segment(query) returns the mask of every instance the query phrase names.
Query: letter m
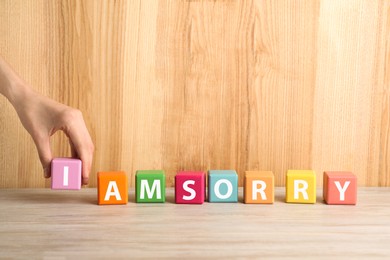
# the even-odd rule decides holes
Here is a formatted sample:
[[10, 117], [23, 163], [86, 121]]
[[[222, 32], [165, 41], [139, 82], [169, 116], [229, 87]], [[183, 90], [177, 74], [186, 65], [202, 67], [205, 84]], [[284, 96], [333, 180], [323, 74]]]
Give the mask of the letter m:
[[157, 199], [161, 199], [162, 194], [161, 193], [161, 183], [159, 179], [155, 179], [157, 180], [154, 180], [151, 189], [148, 182], [148, 180], [141, 180], [140, 191], [140, 197], [141, 199], [145, 199], [145, 190], [148, 198], [148, 199], [152, 199], [155, 193], [157, 193]]

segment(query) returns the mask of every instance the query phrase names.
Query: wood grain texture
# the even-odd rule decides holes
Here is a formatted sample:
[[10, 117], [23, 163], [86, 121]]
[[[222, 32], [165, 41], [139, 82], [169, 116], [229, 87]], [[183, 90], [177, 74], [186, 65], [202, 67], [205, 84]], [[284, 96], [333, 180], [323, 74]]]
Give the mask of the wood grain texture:
[[[202, 205], [187, 205], [173, 204], [174, 196], [173, 189], [167, 189], [167, 204], [134, 204], [134, 188], [129, 193], [130, 203], [126, 205], [97, 206], [96, 189], [84, 189], [80, 191], [52, 191], [48, 189], [28, 189], [0, 190], [0, 243], [1, 257], [7, 259], [36, 258], [65, 259], [84, 258], [103, 259], [176, 258], [180, 259], [219, 258], [228, 259], [247, 258], [252, 259], [277, 258], [342, 259], [346, 258], [359, 259], [388, 258], [390, 251], [388, 246], [390, 239], [390, 211], [390, 188], [360, 188], [358, 192], [358, 202], [357, 206], [343, 205], [324, 205], [319, 197], [315, 205], [284, 203], [284, 188], [277, 188], [275, 192], [276, 198], [274, 205], [260, 205], [237, 203], [206, 203]], [[240, 189], [240, 201], [242, 201], [242, 189]]]
[[[164, 169], [167, 174], [167, 184], [172, 187], [174, 174], [180, 170], [237, 169], [242, 184], [244, 170], [273, 170], [277, 186], [284, 185], [286, 169], [315, 169], [321, 186], [323, 170], [348, 170], [357, 174], [360, 186], [390, 186], [390, 111], [389, 84], [390, 0], [249, 1], [115, 1], [71, 0], [41, 1], [1, 0], [0, 5], [0, 53], [28, 83], [40, 92], [56, 100], [82, 110], [96, 148], [90, 186], [96, 187], [96, 172], [100, 170], [123, 170], [128, 173], [130, 185], [134, 186], [134, 172], [139, 169]], [[1, 97], [0, 125], [0, 187], [47, 187], [32, 140], [21, 126], [11, 106]], [[67, 156], [71, 154], [65, 135], [57, 134], [52, 141], [53, 153], [57, 156]]]

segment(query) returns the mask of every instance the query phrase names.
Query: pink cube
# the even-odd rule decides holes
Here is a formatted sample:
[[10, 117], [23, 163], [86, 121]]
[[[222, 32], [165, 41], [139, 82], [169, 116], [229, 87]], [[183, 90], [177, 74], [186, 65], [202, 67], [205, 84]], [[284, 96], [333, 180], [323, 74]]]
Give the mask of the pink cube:
[[332, 172], [328, 171], [324, 172], [323, 179], [323, 195], [324, 199], [327, 204], [344, 204], [355, 205], [357, 201], [357, 179], [355, 175], [350, 172]]
[[59, 190], [77, 190], [81, 189], [81, 172], [82, 164], [81, 160], [77, 159], [67, 158], [54, 158], [51, 163], [51, 188]]
[[184, 171], [178, 173], [175, 177], [175, 202], [178, 204], [203, 204], [205, 197], [205, 173], [203, 172]]

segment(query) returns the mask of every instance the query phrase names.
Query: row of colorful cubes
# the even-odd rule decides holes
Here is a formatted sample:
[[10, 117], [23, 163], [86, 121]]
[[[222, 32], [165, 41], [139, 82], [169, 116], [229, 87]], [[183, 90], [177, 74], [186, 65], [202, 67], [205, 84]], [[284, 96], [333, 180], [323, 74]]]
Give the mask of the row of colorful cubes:
[[[221, 202], [238, 202], [238, 174], [233, 170], [209, 170], [206, 184], [206, 172], [198, 171], [182, 171], [177, 173], [175, 177], [175, 203], [180, 204], [202, 204], [208, 195], [207, 201], [214, 203]], [[328, 204], [342, 204], [355, 205], [357, 200], [357, 178], [352, 172], [345, 172], [325, 171], [323, 175], [323, 199]], [[316, 173], [311, 170], [288, 170], [286, 176], [286, 203], [316, 203], [317, 199], [316, 188]], [[97, 178], [98, 184], [98, 205], [128, 204], [128, 184], [126, 172], [121, 171], [112, 172], [98, 172]], [[270, 171], [246, 171], [244, 177], [244, 203], [259, 204], [274, 204], [274, 174]], [[135, 194], [137, 203], [152, 203], [165, 202], [165, 173], [161, 170], [138, 170], [136, 174]], [[57, 158], [52, 161], [52, 189], [81, 189], [81, 161], [76, 159]]]

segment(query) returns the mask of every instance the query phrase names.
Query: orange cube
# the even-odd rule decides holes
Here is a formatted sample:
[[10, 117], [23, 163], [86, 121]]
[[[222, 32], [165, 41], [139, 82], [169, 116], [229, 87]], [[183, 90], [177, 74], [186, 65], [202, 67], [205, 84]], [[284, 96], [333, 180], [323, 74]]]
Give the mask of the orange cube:
[[326, 203], [335, 205], [339, 204], [350, 205], [356, 205], [357, 199], [357, 177], [353, 173], [349, 172], [337, 172], [325, 171], [323, 177], [323, 197]]
[[274, 174], [270, 171], [246, 171], [244, 179], [244, 202], [250, 204], [248, 203], [255, 204], [270, 204], [274, 203]]
[[127, 204], [128, 200], [128, 194], [127, 177], [124, 171], [119, 171], [117, 172], [98, 172], [97, 179], [98, 177], [98, 204], [101, 205], [126, 204]]

